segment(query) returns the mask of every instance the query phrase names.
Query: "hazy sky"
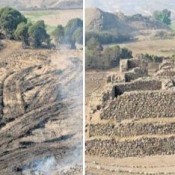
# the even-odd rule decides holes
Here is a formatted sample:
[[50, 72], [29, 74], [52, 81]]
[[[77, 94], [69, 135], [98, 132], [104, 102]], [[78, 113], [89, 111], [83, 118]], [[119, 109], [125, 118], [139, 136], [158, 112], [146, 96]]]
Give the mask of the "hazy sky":
[[108, 11], [114, 12], [119, 11], [123, 12], [127, 14], [143, 13], [148, 15], [152, 13], [153, 11], [157, 10], [161, 10], [166, 8], [171, 10], [174, 15], [175, 13], [175, 0], [86, 0], [86, 7], [97, 7], [103, 10]]

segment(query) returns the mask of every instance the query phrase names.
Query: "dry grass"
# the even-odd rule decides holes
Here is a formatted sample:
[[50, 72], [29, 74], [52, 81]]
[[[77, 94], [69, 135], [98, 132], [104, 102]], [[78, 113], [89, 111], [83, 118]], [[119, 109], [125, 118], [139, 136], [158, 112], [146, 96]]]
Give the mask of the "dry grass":
[[145, 53], [161, 56], [171, 56], [175, 54], [175, 49], [174, 47], [175, 39], [170, 39], [172, 40], [144, 40], [130, 43], [120, 44], [121, 47], [125, 47], [133, 51], [133, 54], [134, 56], [138, 54]]

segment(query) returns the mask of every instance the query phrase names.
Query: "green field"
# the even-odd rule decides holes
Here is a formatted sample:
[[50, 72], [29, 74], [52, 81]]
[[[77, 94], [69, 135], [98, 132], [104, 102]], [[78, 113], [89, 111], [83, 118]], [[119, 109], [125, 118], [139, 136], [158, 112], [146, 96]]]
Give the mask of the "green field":
[[[38, 21], [39, 20], [44, 20], [44, 22], [46, 18], [50, 18], [50, 19], [54, 17], [54, 16], [58, 16], [59, 14], [60, 13], [56, 10], [47, 10], [43, 11], [22, 11], [22, 12], [29, 21], [34, 22]], [[56, 28], [57, 24], [55, 22], [55, 25], [47, 23], [46, 24], [48, 33], [51, 34], [54, 30]]]
[[75, 9], [73, 10], [47, 10], [29, 11], [21, 11], [21, 13], [23, 13], [29, 21], [34, 22], [38, 21], [39, 20], [44, 20], [46, 25], [47, 25], [47, 29], [50, 34], [53, 30], [54, 30], [56, 26], [61, 24], [61, 25], [65, 26], [69, 20], [73, 19], [74, 18], [78, 18], [82, 19], [83, 18], [83, 14], [81, 9]]
[[60, 11], [56, 10], [45, 10], [41, 11], [22, 11], [22, 12], [26, 17], [27, 18], [31, 20], [32, 21], [36, 21], [41, 19], [47, 17], [55, 15], [57, 15], [55, 16], [59, 15]]

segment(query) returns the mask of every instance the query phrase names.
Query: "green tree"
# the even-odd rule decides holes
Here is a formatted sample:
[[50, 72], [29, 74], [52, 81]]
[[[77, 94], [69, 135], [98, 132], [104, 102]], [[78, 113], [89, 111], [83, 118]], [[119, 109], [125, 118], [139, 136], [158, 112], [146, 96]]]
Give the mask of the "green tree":
[[65, 27], [65, 39], [66, 43], [70, 44], [72, 49], [76, 48], [75, 47], [75, 41], [73, 37], [74, 32], [79, 28], [83, 28], [83, 21], [81, 19], [77, 18], [70, 20]]
[[86, 43], [86, 53], [85, 51], [86, 55], [86, 67], [95, 67], [99, 66], [99, 63], [103, 61], [101, 61], [101, 56], [103, 49], [103, 48], [99, 42], [97, 38], [92, 37], [92, 38], [89, 39]]
[[80, 27], [76, 30], [75, 31], [73, 34], [73, 36], [72, 36], [74, 41], [79, 44], [83, 44], [83, 29], [84, 28]]
[[29, 27], [29, 41], [31, 46], [35, 48], [41, 47], [43, 45], [41, 44], [46, 44], [48, 47], [50, 44], [50, 37], [47, 33], [45, 23], [44, 25], [44, 21], [37, 21], [37, 22]]
[[120, 57], [121, 59], [125, 59], [132, 58], [132, 51], [126, 48], [122, 48], [121, 51]]
[[112, 47], [108, 47], [104, 50], [103, 57], [104, 57], [106, 61], [106, 65], [110, 66], [114, 66], [118, 65], [120, 60], [121, 50], [119, 46], [114, 46]]
[[22, 44], [29, 45], [29, 36], [28, 32], [29, 28], [32, 24], [21, 23], [17, 26], [17, 30], [16, 28], [14, 35], [17, 40], [20, 40], [24, 43]]
[[154, 19], [155, 19], [167, 25], [170, 25], [171, 23], [171, 11], [170, 11], [166, 9], [165, 9], [161, 11], [155, 11], [153, 15]]
[[64, 42], [64, 27], [62, 25], [58, 25], [55, 30], [54, 30], [52, 34], [54, 41], [56, 44], [56, 45], [61, 44]]
[[91, 50], [95, 50], [96, 51], [101, 50], [99, 51], [103, 50], [103, 49], [100, 43], [97, 38], [92, 37], [92, 38], [89, 39], [86, 43], [86, 45], [87, 49]]
[[23, 22], [26, 23], [27, 21], [27, 19], [18, 11], [12, 8], [7, 7], [0, 9], [0, 25], [1, 23], [0, 28], [1, 30], [7, 37], [12, 38], [15, 30], [16, 30], [16, 29], [18, 25], [19, 24]]

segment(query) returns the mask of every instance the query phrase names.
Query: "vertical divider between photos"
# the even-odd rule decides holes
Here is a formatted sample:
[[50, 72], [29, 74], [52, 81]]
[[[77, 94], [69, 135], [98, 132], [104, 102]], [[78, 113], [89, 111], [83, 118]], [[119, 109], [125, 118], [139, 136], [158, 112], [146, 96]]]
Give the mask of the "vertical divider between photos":
[[85, 14], [86, 16], [85, 11], [85, 0], [83, 0], [83, 175], [85, 175], [85, 120], [86, 122], [85, 117]]

